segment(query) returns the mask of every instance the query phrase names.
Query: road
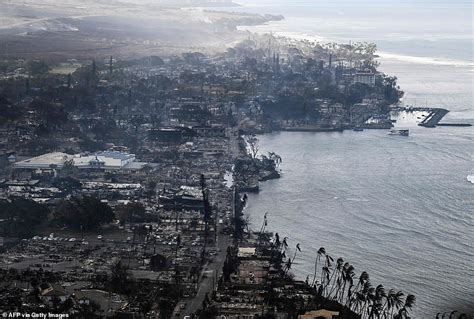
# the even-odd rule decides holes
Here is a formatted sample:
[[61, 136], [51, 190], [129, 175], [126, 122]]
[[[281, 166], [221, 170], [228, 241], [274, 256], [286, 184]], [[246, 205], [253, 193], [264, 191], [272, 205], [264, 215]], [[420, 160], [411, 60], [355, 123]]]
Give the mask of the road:
[[184, 318], [184, 316], [191, 316], [201, 307], [207, 293], [210, 298], [215, 284], [216, 286], [224, 264], [227, 252], [227, 248], [231, 243], [230, 235], [221, 234], [219, 233], [217, 243], [217, 253], [212, 260], [212, 261], [206, 264], [201, 272], [199, 280], [199, 287], [196, 296], [190, 299], [184, 300], [186, 303], [186, 308], [179, 316], [175, 316], [175, 318]]
[[[211, 297], [214, 286], [217, 285], [225, 260], [227, 252], [227, 248], [232, 244], [232, 238], [227, 234], [223, 234], [222, 231], [224, 227], [222, 224], [217, 224], [217, 230], [218, 234], [217, 239], [217, 253], [214, 257], [211, 262], [207, 263], [203, 268], [200, 275], [197, 294], [192, 298], [180, 301], [186, 303], [186, 308], [179, 315], [175, 315], [174, 318], [183, 318], [186, 316], [191, 316], [197, 312], [201, 307], [207, 293]], [[237, 130], [230, 130], [226, 133], [230, 135], [229, 148], [229, 153], [232, 159], [239, 157], [239, 151]], [[232, 217], [235, 214], [234, 209], [235, 199], [232, 197], [232, 208], [233, 206]]]

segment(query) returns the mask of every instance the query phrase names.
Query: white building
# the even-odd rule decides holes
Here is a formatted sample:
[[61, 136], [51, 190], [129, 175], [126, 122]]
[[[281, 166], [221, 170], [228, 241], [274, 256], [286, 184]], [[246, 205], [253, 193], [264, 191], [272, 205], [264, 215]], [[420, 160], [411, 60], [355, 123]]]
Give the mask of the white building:
[[93, 168], [116, 169], [124, 168], [136, 161], [135, 160], [135, 155], [129, 153], [114, 151], [104, 151], [89, 155], [76, 155], [73, 159], [75, 167], [82, 168]]
[[46, 169], [44, 170], [51, 169], [62, 168], [65, 162], [70, 161], [75, 156], [64, 153], [58, 152], [52, 152], [54, 153], [49, 153], [39, 156], [18, 162], [14, 164], [14, 167], [20, 169]]
[[68, 163], [79, 169], [93, 169], [116, 170], [138, 170], [147, 164], [143, 162], [137, 162], [134, 154], [116, 151], [103, 151], [91, 154], [82, 154], [70, 155], [65, 153], [57, 152], [50, 153], [15, 163], [14, 167], [18, 169], [46, 170], [61, 169]]
[[374, 87], [375, 85], [375, 74], [371, 72], [356, 72], [354, 76], [353, 84], [354, 83], [360, 83], [368, 85]]

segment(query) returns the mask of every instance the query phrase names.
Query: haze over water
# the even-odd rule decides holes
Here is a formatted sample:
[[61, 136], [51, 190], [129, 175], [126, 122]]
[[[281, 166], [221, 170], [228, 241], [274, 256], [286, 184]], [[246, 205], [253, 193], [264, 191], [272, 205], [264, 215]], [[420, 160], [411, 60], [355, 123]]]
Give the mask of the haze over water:
[[314, 39], [324, 42], [337, 42], [362, 41], [375, 42], [378, 47], [382, 71], [399, 77], [399, 84], [406, 93], [404, 100], [406, 104], [418, 106], [436, 106], [448, 108], [451, 112], [446, 119], [474, 118], [473, 97], [473, 78], [474, 74], [473, 47], [472, 2], [464, 0], [422, 0], [414, 1], [402, 0], [398, 1], [388, 0], [373, 1], [367, 0], [296, 0], [292, 1], [248, 0], [238, 0], [242, 7], [229, 9], [233, 11], [279, 14], [286, 16], [284, 20], [263, 25], [242, 28], [253, 32], [264, 33], [300, 38]]
[[[322, 245], [332, 257], [341, 257], [355, 265], [357, 275], [364, 270], [368, 271], [374, 284], [382, 283], [387, 288], [399, 289], [417, 295], [417, 304], [412, 314], [416, 318], [434, 318], [437, 312], [457, 310], [474, 314], [474, 234], [474, 186], [465, 178], [473, 168], [474, 132], [472, 128], [441, 127], [428, 129], [404, 122], [402, 126], [410, 126], [410, 138], [389, 136], [382, 130], [336, 133], [276, 133], [260, 137], [262, 153], [273, 150], [283, 157], [283, 175], [281, 179], [262, 183], [260, 195], [251, 195], [247, 210], [256, 229], [260, 225], [265, 211], [269, 211], [269, 229], [289, 237], [292, 247], [300, 241], [303, 252], [294, 270], [300, 279], [312, 274], [315, 252]], [[473, 94], [472, 5], [471, 1], [367, 1], [311, 1], [239, 0], [244, 6], [235, 10], [262, 13], [283, 14], [287, 19], [262, 26], [244, 28], [254, 32], [272, 32], [277, 35], [341, 42], [358, 41], [377, 42], [380, 54], [381, 70], [399, 78], [399, 84], [406, 93], [404, 103], [417, 106], [445, 107], [451, 111], [443, 122], [474, 122]]]

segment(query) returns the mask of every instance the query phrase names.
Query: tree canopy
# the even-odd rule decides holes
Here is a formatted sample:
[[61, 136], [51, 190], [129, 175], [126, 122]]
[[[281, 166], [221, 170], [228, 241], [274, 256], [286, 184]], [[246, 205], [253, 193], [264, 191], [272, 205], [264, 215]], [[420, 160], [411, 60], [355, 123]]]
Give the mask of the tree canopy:
[[142, 221], [144, 217], [145, 213], [145, 209], [143, 205], [143, 204], [136, 202], [132, 202], [124, 205], [119, 205], [116, 210], [116, 214], [121, 223], [123, 224], [126, 222], [133, 222]]
[[91, 230], [96, 228], [103, 224], [111, 222], [115, 216], [111, 208], [106, 203], [102, 203], [99, 199], [92, 197], [85, 196], [83, 197], [76, 197], [69, 200], [65, 200], [59, 204], [54, 213], [54, 216], [57, 221], [75, 229]]
[[0, 200], [0, 219], [3, 220], [0, 224], [0, 236], [25, 238], [33, 235], [35, 227], [36, 226], [46, 221], [49, 213], [49, 209], [46, 205], [40, 204], [28, 199], [16, 197], [6, 200]]

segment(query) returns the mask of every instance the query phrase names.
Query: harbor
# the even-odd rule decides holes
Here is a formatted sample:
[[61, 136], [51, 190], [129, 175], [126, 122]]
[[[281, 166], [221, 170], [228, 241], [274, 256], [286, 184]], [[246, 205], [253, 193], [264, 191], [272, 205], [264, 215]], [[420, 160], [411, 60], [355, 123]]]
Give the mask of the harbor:
[[429, 109], [429, 115], [420, 123], [417, 125], [431, 128], [435, 128], [438, 124], [449, 111], [445, 109], [439, 108], [432, 108], [434, 109]]

